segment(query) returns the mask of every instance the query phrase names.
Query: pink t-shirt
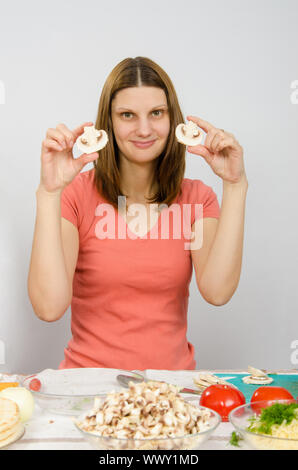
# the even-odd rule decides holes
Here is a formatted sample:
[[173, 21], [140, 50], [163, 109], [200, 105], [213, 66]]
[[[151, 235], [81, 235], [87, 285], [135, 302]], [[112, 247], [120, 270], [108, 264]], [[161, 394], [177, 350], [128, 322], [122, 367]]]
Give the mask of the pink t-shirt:
[[[189, 295], [189, 286], [192, 276], [193, 268], [189, 246], [190, 236], [188, 229], [198, 217], [219, 217], [220, 210], [216, 194], [200, 180], [184, 178], [181, 186], [182, 192], [168, 208], [163, 209], [157, 223], [146, 235], [138, 237], [130, 231], [124, 219], [103, 196], [99, 194], [94, 183], [94, 169], [79, 173], [63, 191], [61, 198], [61, 216], [73, 223], [79, 231], [79, 253], [73, 283], [73, 296], [71, 304], [71, 325], [72, 337], [64, 351], [65, 357], [58, 369], [84, 367], [117, 368], [131, 370], [159, 369], [172, 370], [196, 369], [193, 345], [187, 341], [187, 315]], [[161, 216], [168, 213], [169, 231], [161, 231], [166, 217], [162, 221]], [[174, 217], [173, 206], [178, 216]], [[179, 224], [181, 228], [179, 238]]]

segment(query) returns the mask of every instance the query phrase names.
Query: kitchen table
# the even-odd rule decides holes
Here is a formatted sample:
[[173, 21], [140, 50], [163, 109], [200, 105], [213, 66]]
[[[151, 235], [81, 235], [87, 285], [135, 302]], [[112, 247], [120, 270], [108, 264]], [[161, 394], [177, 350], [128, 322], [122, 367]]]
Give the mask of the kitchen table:
[[[89, 443], [84, 440], [79, 432], [75, 427], [70, 417], [51, 413], [41, 409], [36, 403], [34, 412], [30, 420], [25, 425], [25, 433], [21, 439], [5, 448], [11, 450], [91, 450], [92, 448]], [[164, 381], [175, 383], [180, 381], [183, 376], [187, 377], [183, 384], [185, 386], [195, 388], [194, 384], [190, 382], [190, 378], [201, 372], [207, 372], [217, 374], [228, 374], [231, 376], [243, 373], [247, 375], [247, 371], [239, 370], [213, 370], [173, 371], [147, 370], [142, 372], [146, 378], [158, 379], [161, 373]], [[236, 450], [248, 449], [247, 445], [241, 439], [239, 448], [229, 444], [231, 433], [235, 430], [231, 423], [227, 422], [222, 422], [211, 436], [200, 448], [200, 450]], [[297, 374], [297, 385], [298, 383], [298, 371], [294, 369], [290, 370], [277, 370], [272, 372], [280, 374]]]

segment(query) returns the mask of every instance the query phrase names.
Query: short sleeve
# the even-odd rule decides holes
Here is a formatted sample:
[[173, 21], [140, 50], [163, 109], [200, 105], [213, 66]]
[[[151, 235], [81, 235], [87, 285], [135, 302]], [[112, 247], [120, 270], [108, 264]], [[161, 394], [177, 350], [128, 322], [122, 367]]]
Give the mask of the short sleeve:
[[220, 208], [216, 194], [211, 187], [210, 188], [206, 195], [205, 199], [203, 203], [203, 216], [204, 218], [209, 217], [219, 218], [220, 214]]
[[82, 176], [83, 175], [79, 174], [72, 180], [72, 182], [66, 186], [62, 192], [61, 197], [61, 217], [62, 217], [68, 220], [79, 229], [82, 222], [83, 214], [84, 196]]
[[220, 218], [220, 208], [216, 193], [215, 193], [211, 187], [205, 184], [200, 180], [193, 180], [193, 189], [192, 193], [195, 200], [196, 206], [194, 216], [191, 223], [198, 219], [210, 217], [216, 218]]

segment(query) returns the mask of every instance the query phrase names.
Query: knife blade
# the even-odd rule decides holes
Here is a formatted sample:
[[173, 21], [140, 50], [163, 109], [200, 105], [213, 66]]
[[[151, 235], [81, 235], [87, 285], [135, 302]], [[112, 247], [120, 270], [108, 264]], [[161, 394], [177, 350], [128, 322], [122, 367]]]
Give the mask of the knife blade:
[[[118, 382], [122, 385], [126, 387], [130, 386], [129, 385], [130, 380], [131, 381], [135, 383], [147, 382], [153, 380], [151, 379], [143, 378], [139, 378], [131, 376], [121, 374], [117, 376], [117, 378]], [[179, 393], [188, 393], [197, 395], [201, 395], [202, 392], [198, 390], [194, 390], [189, 388], [184, 388], [180, 390], [179, 389]]]

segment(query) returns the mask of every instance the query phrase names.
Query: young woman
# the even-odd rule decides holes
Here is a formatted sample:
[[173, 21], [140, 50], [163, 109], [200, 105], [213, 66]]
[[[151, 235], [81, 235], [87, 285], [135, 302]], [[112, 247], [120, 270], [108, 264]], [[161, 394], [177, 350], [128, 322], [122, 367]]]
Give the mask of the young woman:
[[[176, 140], [175, 127], [184, 121], [173, 84], [163, 69], [147, 57], [123, 59], [109, 74], [101, 94], [95, 128], [107, 130], [109, 141], [101, 151], [74, 159], [72, 151], [74, 142], [92, 122], [87, 122], [71, 131], [64, 123], [49, 129], [42, 144], [40, 184], [36, 192], [37, 204], [36, 222], [28, 280], [28, 293], [35, 312], [40, 319], [50, 322], [60, 319], [71, 303], [71, 323], [72, 337], [64, 351], [65, 356], [58, 368], [87, 367], [100, 367], [143, 370], [148, 369], [195, 369], [194, 348], [186, 339], [189, 286], [194, 265], [198, 289], [205, 300], [214, 305], [222, 305], [228, 302], [237, 288], [241, 271], [245, 202], [248, 185], [244, 167], [243, 150], [233, 135], [195, 116], [186, 116], [206, 132], [205, 144], [187, 148], [189, 152], [203, 157], [223, 183], [222, 209], [213, 190], [199, 179], [184, 178], [186, 147]], [[184, 230], [185, 220], [190, 222], [192, 234], [191, 244], [188, 229]], [[84, 166], [93, 161], [93, 170], [81, 172]], [[119, 200], [127, 202], [120, 206]]]

